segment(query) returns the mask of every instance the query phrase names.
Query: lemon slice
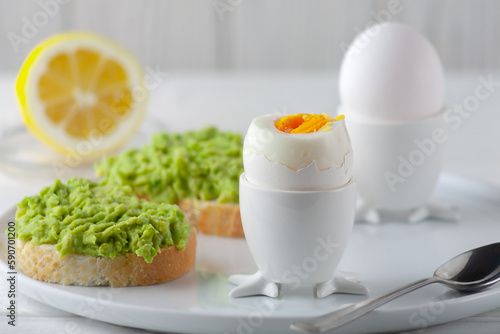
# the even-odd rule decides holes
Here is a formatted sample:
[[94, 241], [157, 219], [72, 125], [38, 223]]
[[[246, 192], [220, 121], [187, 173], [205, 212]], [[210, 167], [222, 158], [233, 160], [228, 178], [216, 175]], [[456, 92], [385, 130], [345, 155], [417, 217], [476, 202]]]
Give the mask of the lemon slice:
[[142, 68], [134, 56], [123, 47], [108, 39], [96, 34], [84, 32], [70, 32], [56, 35], [40, 43], [27, 58], [20, 71], [15, 87], [24, 120], [30, 130], [38, 137], [53, 148], [64, 154], [76, 154], [83, 159], [93, 159], [118, 148], [135, 133], [145, 114], [147, 93], [142, 84], [144, 76]]

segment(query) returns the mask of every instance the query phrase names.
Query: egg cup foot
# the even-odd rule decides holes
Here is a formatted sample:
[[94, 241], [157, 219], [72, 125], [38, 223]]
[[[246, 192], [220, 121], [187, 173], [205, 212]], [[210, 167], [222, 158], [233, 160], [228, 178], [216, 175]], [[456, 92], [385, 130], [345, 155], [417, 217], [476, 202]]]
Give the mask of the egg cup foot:
[[430, 219], [434, 219], [455, 222], [460, 220], [460, 214], [457, 207], [451, 204], [446, 203], [430, 202], [430, 203], [417, 208], [402, 212], [391, 212], [387, 210], [382, 210], [368, 207], [362, 203], [357, 206], [355, 221], [361, 221], [373, 224], [378, 224], [387, 221], [392, 221], [395, 219], [400, 219], [410, 223], [415, 223]]
[[320, 283], [316, 285], [316, 296], [319, 298], [323, 298], [335, 293], [348, 294], [360, 295], [364, 295], [368, 294], [368, 290], [366, 286], [354, 280], [349, 274], [340, 272], [331, 280], [326, 282]]
[[270, 281], [263, 277], [260, 271], [258, 271], [252, 275], [233, 275], [229, 277], [229, 282], [233, 284], [237, 285], [237, 287], [231, 290], [229, 296], [233, 298], [244, 297], [258, 295], [262, 295], [274, 298], [278, 296], [279, 292], [279, 284]]
[[[273, 298], [278, 297], [280, 284], [278, 283], [272, 282], [263, 277], [260, 271], [259, 271], [252, 275], [233, 275], [229, 277], [229, 282], [238, 286], [231, 290], [229, 296], [233, 298], [245, 297], [258, 295], [262, 295]], [[352, 274], [338, 272], [334, 278], [328, 281], [314, 285], [316, 298], [323, 298], [335, 293], [362, 295], [366, 295], [368, 293], [368, 289], [362, 284], [353, 280]]]
[[426, 215], [421, 218], [417, 213], [416, 218], [420, 218], [414, 222], [419, 221], [427, 219], [436, 219], [448, 221], [455, 222], [459, 221], [461, 217], [458, 209], [454, 204], [444, 203], [432, 202], [427, 205], [423, 207], [424, 211], [427, 215]]

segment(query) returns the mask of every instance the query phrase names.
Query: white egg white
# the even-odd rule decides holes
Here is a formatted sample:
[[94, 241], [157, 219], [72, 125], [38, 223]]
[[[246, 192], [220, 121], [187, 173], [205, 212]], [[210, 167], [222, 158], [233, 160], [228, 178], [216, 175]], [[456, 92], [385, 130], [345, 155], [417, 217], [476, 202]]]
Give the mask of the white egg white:
[[255, 118], [249, 127], [244, 143], [243, 153], [245, 174], [248, 181], [259, 186], [283, 190], [314, 190], [331, 189], [343, 186], [351, 180], [352, 161], [352, 148], [345, 124], [343, 120], [333, 122], [328, 130], [302, 134], [291, 134], [280, 131], [275, 127], [275, 123], [284, 114], [270, 114]]

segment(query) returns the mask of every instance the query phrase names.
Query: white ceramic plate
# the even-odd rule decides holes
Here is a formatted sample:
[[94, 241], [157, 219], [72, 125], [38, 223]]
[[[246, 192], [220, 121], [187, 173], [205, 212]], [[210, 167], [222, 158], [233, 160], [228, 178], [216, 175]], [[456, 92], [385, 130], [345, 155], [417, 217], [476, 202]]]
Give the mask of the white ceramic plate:
[[[36, 281], [18, 272], [18, 290], [39, 301], [57, 308], [87, 317], [115, 324], [163, 332], [200, 333], [287, 333], [291, 322], [335, 310], [344, 305], [363, 300], [367, 296], [333, 295], [323, 299], [314, 299], [312, 290], [306, 289], [296, 290], [292, 296], [289, 291], [283, 290], [280, 298], [255, 297], [231, 299], [227, 296], [231, 287], [226, 279], [231, 274], [255, 272], [256, 268], [244, 240], [238, 240], [199, 235], [196, 268], [180, 278], [157, 286], [122, 288], [91, 288], [55, 285]], [[462, 219], [459, 223], [428, 221], [412, 225], [395, 222], [377, 226], [362, 224], [355, 225], [350, 243], [340, 266], [343, 271], [357, 272], [360, 280], [368, 286], [371, 296], [378, 295], [408, 282], [431, 275], [436, 267], [453, 256], [475, 247], [500, 241], [500, 188], [453, 176], [442, 176], [434, 198], [452, 202], [460, 208]], [[338, 333], [366, 333], [409, 330], [452, 321], [500, 307], [500, 285], [495, 286], [486, 291], [475, 294], [459, 294], [440, 285], [426, 287], [394, 301], [342, 328]], [[14, 216], [14, 207], [0, 218], [0, 227], [3, 232]], [[0, 256], [0, 264], [3, 272], [8, 271], [4, 256]]]

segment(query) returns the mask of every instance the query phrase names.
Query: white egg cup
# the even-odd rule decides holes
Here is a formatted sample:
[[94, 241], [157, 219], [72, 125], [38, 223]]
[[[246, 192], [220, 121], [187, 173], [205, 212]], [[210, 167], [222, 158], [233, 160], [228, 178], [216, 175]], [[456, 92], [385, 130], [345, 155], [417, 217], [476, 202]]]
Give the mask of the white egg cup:
[[443, 165], [447, 135], [447, 128], [442, 111], [436, 115], [415, 121], [373, 121], [351, 117], [346, 122], [350, 137], [355, 159], [354, 172], [357, 182], [359, 196], [356, 219], [377, 223], [397, 217], [405, 219], [410, 222], [417, 222], [431, 217], [448, 220], [459, 220], [459, 215], [453, 207], [435, 203], [428, 203], [436, 184]]
[[347, 245], [354, 221], [356, 194], [355, 180], [342, 187], [329, 190], [305, 191], [276, 190], [255, 185], [247, 181], [244, 172], [240, 178], [240, 209], [244, 232], [251, 253], [259, 269], [254, 275], [234, 275], [229, 278], [230, 282], [237, 285], [230, 293], [230, 297], [241, 297], [254, 295], [279, 296], [279, 285], [287, 285], [293, 290], [299, 287], [308, 286], [316, 289], [316, 296], [320, 298], [336, 293], [366, 294], [367, 290], [363, 285], [351, 281], [336, 271]]

